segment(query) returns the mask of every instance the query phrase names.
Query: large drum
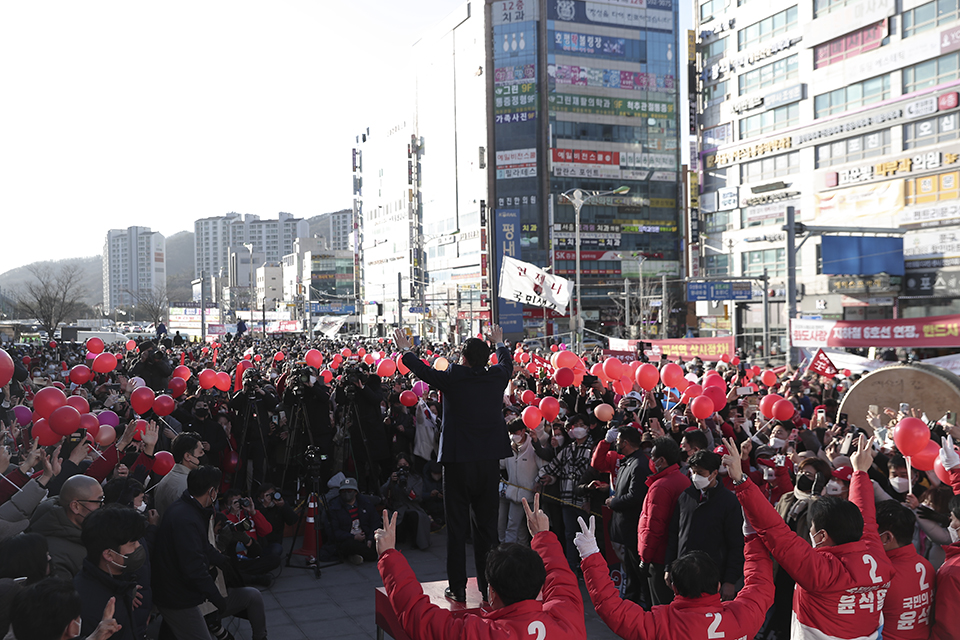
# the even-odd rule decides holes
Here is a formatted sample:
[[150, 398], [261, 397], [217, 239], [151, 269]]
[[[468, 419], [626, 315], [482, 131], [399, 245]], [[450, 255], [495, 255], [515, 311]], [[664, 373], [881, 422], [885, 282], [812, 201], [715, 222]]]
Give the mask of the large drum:
[[[876, 404], [882, 413], [884, 406], [898, 410], [899, 403], [904, 402], [921, 411], [932, 421], [939, 420], [949, 411], [960, 412], [960, 377], [945, 369], [934, 365], [918, 363], [892, 365], [876, 370], [866, 375], [856, 382], [844, 396], [838, 412], [847, 414], [848, 422], [872, 433], [872, 427], [866, 422], [866, 415], [869, 405]], [[885, 424], [890, 418], [885, 417], [881, 419]]]

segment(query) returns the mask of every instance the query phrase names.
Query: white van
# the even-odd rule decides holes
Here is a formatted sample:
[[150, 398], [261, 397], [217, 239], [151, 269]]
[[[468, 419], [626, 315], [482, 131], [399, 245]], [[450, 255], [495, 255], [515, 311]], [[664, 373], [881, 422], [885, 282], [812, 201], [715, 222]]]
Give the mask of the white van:
[[106, 344], [121, 342], [124, 343], [128, 340], [127, 336], [121, 333], [106, 331], [77, 331], [77, 343], [84, 343], [89, 339], [95, 337], [99, 338]]

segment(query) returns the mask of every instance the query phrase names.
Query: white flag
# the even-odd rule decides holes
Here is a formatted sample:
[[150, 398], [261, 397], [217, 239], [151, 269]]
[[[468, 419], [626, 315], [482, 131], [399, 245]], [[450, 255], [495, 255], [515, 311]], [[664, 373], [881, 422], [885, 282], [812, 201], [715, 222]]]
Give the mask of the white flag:
[[565, 311], [571, 295], [571, 285], [569, 280], [547, 273], [535, 265], [519, 261], [507, 256], [503, 256], [500, 277], [499, 297], [511, 301], [533, 306], [545, 307], [561, 313]]

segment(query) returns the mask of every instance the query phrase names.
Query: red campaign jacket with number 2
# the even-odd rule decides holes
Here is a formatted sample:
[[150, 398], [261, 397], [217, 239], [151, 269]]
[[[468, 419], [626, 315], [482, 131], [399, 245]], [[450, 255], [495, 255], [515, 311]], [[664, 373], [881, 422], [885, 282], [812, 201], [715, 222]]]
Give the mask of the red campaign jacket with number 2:
[[457, 618], [449, 611], [433, 605], [425, 594], [405, 558], [397, 550], [389, 550], [381, 556], [378, 565], [389, 600], [404, 630], [410, 638], [421, 640], [506, 640], [582, 640], [586, 637], [583, 602], [576, 578], [570, 569], [560, 543], [552, 532], [542, 532], [534, 536], [531, 545], [544, 561], [547, 573], [541, 600], [525, 600], [481, 615], [467, 614]]
[[714, 639], [737, 640], [743, 638], [752, 639], [763, 623], [767, 612], [774, 600], [772, 561], [759, 536], [751, 535], [746, 539], [745, 550], [744, 587], [733, 601], [721, 602], [719, 594], [705, 595], [698, 598], [676, 597], [671, 604], [653, 607], [648, 613], [635, 603], [621, 599], [609, 576], [605, 560], [600, 553], [594, 553], [581, 562], [587, 588], [600, 618], [618, 636], [627, 640], [703, 640]]
[[861, 540], [830, 547], [813, 548], [796, 535], [783, 520], [754, 483], [748, 480], [735, 488], [745, 515], [775, 559], [796, 582], [793, 601], [792, 640], [873, 640], [877, 638], [885, 596], [894, 570], [880, 542], [876, 521], [873, 488], [866, 472], [858, 471], [853, 474], [849, 494], [850, 500], [859, 507], [865, 523]]

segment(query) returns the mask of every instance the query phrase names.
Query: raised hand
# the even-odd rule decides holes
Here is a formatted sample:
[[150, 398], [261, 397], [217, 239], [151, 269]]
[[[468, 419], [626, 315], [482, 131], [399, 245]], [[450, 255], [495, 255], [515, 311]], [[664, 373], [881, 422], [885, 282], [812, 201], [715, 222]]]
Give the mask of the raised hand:
[[503, 341], [503, 330], [499, 325], [493, 324], [489, 328], [489, 336], [491, 341], [495, 344], [502, 343]]
[[584, 559], [593, 554], [599, 552], [599, 550], [595, 535], [595, 516], [591, 515], [589, 518], [589, 527], [582, 517], [578, 517], [578, 521], [581, 531], [576, 534], [574, 540], [575, 545], [581, 558]]
[[742, 456], [734, 438], [724, 438], [722, 441], [725, 447], [726, 451], [722, 458], [723, 463], [726, 467], [728, 471], [728, 476], [733, 482], [738, 482], [743, 478], [742, 465]]
[[399, 329], [394, 329], [394, 341], [396, 346], [398, 350], [402, 351], [410, 349], [411, 345], [409, 339], [404, 332]]
[[396, 542], [396, 530], [398, 513], [394, 513], [392, 519], [389, 515], [388, 511], [384, 509], [382, 514], [383, 522], [383, 528], [378, 528], [374, 533], [374, 537], [378, 554], [381, 555], [387, 551], [395, 548]]
[[858, 440], [856, 452], [850, 456], [851, 460], [851, 464], [855, 471], [868, 471], [873, 464], [876, 453], [872, 446], [873, 437], [869, 438], [861, 434]]
[[88, 638], [88, 640], [105, 640], [109, 638], [119, 631], [122, 627], [114, 617], [116, 597], [111, 597], [108, 601], [104, 609], [101, 621], [93, 632]]
[[534, 494], [534, 506], [531, 510], [526, 498], [522, 498], [523, 507], [526, 515], [528, 528], [532, 537], [540, 532], [549, 530], [549, 518], [540, 508], [540, 493]]
[[946, 470], [950, 470], [956, 467], [960, 466], [960, 454], [958, 454], [954, 448], [954, 441], [952, 435], [948, 435], [942, 438], [942, 448], [939, 455], [941, 463]]

